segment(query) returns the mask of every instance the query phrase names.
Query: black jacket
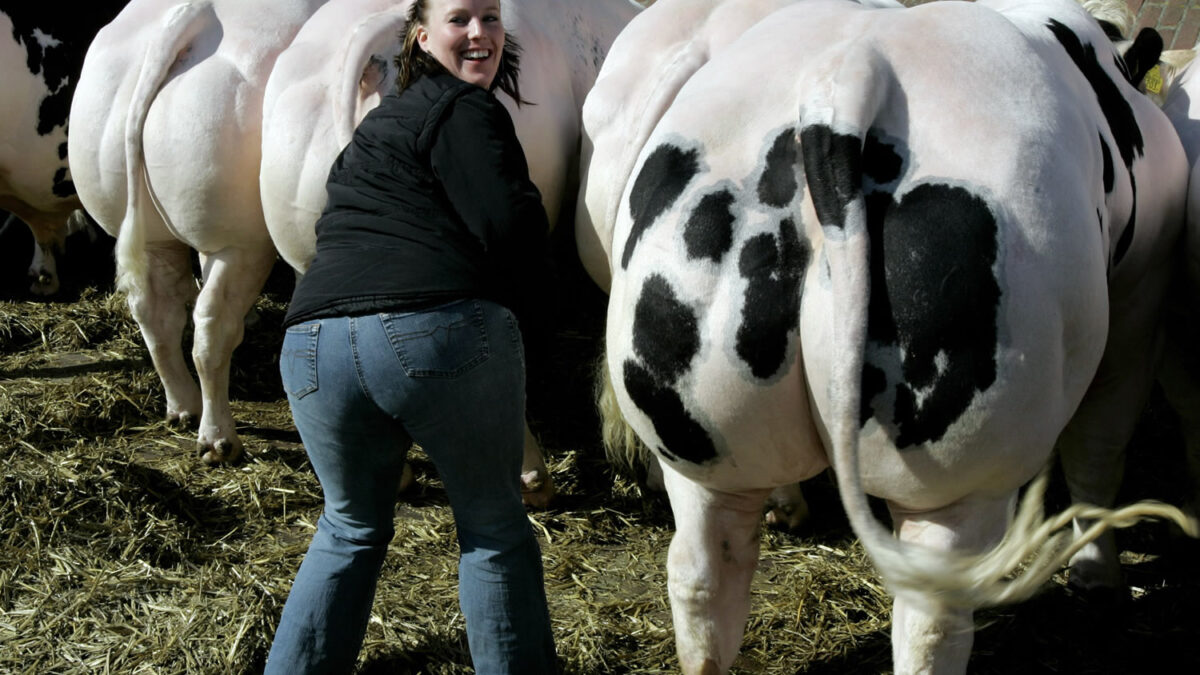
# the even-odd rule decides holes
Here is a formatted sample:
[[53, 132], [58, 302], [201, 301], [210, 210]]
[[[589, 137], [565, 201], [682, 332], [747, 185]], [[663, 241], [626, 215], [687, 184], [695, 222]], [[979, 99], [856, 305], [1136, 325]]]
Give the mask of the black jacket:
[[328, 202], [316, 225], [316, 257], [295, 289], [285, 326], [316, 318], [420, 309], [468, 297], [491, 299], [515, 311], [523, 327], [544, 322], [536, 314], [542, 305], [538, 297], [550, 281], [548, 277], [547, 219], [508, 112], [490, 92], [446, 74], [424, 76], [399, 95], [386, 95], [379, 106], [368, 113], [332, 167], [327, 182]]

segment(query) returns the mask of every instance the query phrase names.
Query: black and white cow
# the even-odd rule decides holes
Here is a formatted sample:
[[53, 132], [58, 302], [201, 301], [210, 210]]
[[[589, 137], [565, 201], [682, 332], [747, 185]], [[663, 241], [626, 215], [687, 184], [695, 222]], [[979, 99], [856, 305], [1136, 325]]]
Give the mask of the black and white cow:
[[69, 170], [67, 155], [68, 112], [85, 53], [97, 31], [114, 18], [128, 0], [104, 0], [77, 4], [69, 8], [57, 3], [31, 2], [9, 2], [0, 11], [0, 73], [4, 73], [4, 90], [0, 98], [0, 207], [13, 213], [31, 228], [35, 241], [29, 269], [33, 294], [48, 295], [58, 292], [59, 280], [55, 255], [62, 251], [71, 227], [87, 227], [82, 214], [71, 216], [81, 208]]
[[[832, 463], [851, 524], [895, 596], [893, 650], [896, 673], [964, 672], [973, 639], [972, 608], [1027, 597], [1099, 529], [1128, 524], [1133, 514], [1159, 514], [1194, 527], [1177, 509], [1141, 504], [1116, 512], [1074, 506], [1059, 522], [1084, 514], [1099, 524], [1085, 535], [1052, 537], [1035, 488], [1013, 518], [1018, 490], [1046, 466], [1061, 431], [1082, 431], [1119, 428], [1131, 415], [1113, 409], [1134, 383], [1120, 355], [1149, 352], [1182, 216], [1186, 161], [1166, 116], [1128, 83], [1122, 60], [1098, 24], [1072, 0], [938, 2], [907, 9], [870, 8], [843, 0], [801, 0], [770, 13], [721, 49], [696, 55], [655, 37], [687, 30], [692, 1], [659, 0], [618, 38], [584, 110], [591, 176], [608, 176], [581, 204], [582, 252], [594, 276], [611, 278], [607, 336], [608, 371], [623, 415], [660, 459], [677, 527], [666, 561], [678, 653], [685, 674], [728, 672], [737, 653], [748, 612], [762, 506], [772, 488], [813, 476]], [[1067, 461], [1067, 479], [1079, 495], [1100, 478], [1080, 461]], [[867, 493], [886, 499], [896, 536], [873, 519]], [[1094, 438], [1081, 432], [1063, 439], [1063, 454], [1080, 458]], [[759, 0], [699, 3], [728, 14]], [[672, 69], [689, 56], [702, 61], [683, 79]], [[602, 111], [642, 105], [640, 116], [602, 115]], [[1012, 582], [1005, 576], [1032, 555], [1036, 562]], [[672, 96], [656, 96], [665, 81], [675, 84]]]

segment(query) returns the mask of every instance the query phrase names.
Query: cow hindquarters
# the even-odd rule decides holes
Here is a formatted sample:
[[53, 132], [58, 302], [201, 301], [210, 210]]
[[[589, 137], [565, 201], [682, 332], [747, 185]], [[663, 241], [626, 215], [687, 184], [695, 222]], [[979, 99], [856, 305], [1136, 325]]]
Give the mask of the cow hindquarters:
[[[947, 607], [931, 597], [915, 599], [907, 595], [898, 595], [893, 604], [893, 661], [895, 674], [955, 674], [965, 673], [974, 638], [973, 614], [972, 610]], [[969, 498], [936, 510], [919, 512], [909, 511], [893, 503], [888, 505], [900, 540], [937, 550], [973, 553], [988, 549], [1002, 538], [1011, 516], [1014, 495], [1002, 498]]]
[[215, 253], [200, 256], [205, 279], [194, 309], [195, 334], [193, 346], [193, 358], [199, 378], [204, 403], [198, 438], [198, 450], [206, 465], [236, 461], [242, 451], [242, 444], [237, 435], [229, 401], [229, 384], [232, 353], [243, 338], [245, 317], [261, 291], [274, 264], [276, 253], [269, 240], [265, 239], [251, 244], [223, 249]]
[[739, 650], [750, 606], [750, 584], [759, 556], [759, 525], [769, 488], [734, 494], [716, 491], [695, 483], [678, 473], [666, 462], [662, 462], [665, 484], [675, 519], [676, 531], [669, 548], [667, 564], [669, 589], [678, 657], [684, 675], [715, 675], [728, 672]]

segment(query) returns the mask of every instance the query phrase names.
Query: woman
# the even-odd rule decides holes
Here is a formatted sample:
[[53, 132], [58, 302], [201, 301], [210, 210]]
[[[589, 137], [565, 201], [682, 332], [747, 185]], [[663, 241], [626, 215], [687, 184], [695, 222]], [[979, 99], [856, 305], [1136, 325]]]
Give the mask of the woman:
[[517, 49], [501, 23], [499, 0], [416, 0], [409, 13], [398, 65], [397, 94], [387, 96], [363, 121], [330, 170], [327, 206], [317, 224], [317, 257], [296, 288], [288, 314], [280, 368], [295, 422], [324, 491], [325, 508], [285, 606], [267, 662], [266, 673], [350, 672], [363, 640], [378, 577], [392, 531], [397, 487], [410, 441], [419, 444], [437, 467], [451, 503], [460, 544], [459, 596], [475, 670], [479, 673], [549, 673], [556, 669], [539, 549], [522, 504], [519, 481], [524, 427], [524, 354], [515, 312], [527, 323], [531, 291], [544, 269], [548, 223], [509, 115], [490, 91], [498, 87], [520, 102]]

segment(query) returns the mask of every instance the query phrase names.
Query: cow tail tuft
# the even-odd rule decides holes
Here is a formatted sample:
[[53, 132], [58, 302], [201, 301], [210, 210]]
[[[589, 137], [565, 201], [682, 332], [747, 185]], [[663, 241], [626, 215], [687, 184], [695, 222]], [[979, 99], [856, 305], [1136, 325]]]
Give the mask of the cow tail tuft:
[[126, 165], [127, 200], [124, 218], [119, 228], [115, 251], [117, 266], [117, 289], [129, 293], [145, 286], [148, 269], [146, 258], [146, 224], [149, 209], [155, 207], [147, 200], [153, 195], [146, 170], [143, 140], [145, 125], [149, 110], [158, 92], [164, 84], [177, 56], [209, 21], [199, 19], [204, 15], [215, 21], [211, 1], [204, 0], [176, 5], [169, 10], [163, 20], [161, 33], [152, 41], [144, 56], [126, 118], [124, 141]]
[[649, 462], [655, 461], [647, 447], [641, 441], [621, 412], [608, 365], [607, 352], [604, 351], [598, 361], [596, 375], [595, 396], [597, 407], [601, 420], [601, 438], [607, 458], [616, 466], [638, 475], [645, 470]]

